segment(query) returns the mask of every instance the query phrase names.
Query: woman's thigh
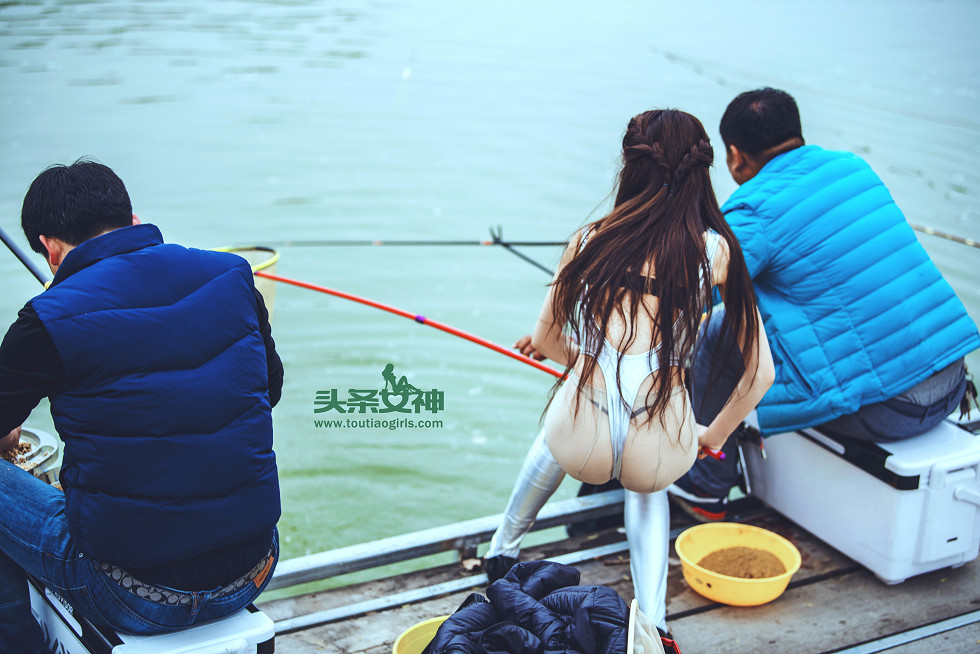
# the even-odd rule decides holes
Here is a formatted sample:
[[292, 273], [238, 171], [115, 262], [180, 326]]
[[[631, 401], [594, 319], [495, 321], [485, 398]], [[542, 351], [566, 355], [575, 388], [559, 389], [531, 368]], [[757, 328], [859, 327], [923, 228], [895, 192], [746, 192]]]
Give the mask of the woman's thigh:
[[[664, 489], [689, 470], [696, 459], [697, 447], [696, 427], [690, 400], [684, 387], [678, 385], [672, 389], [668, 403], [662, 414], [649, 420], [644, 416], [637, 418], [631, 425], [623, 455], [623, 470], [621, 478], [624, 487], [637, 492], [654, 492]], [[642, 398], [638, 398], [636, 403], [643, 404]]]
[[547, 445], [558, 464], [570, 475], [580, 481], [595, 484], [605, 483], [611, 478], [613, 462], [608, 416], [604, 412], [606, 401], [605, 392], [586, 386], [580, 394], [576, 405], [576, 385], [571, 378], [557, 392], [548, 409], [543, 425]]

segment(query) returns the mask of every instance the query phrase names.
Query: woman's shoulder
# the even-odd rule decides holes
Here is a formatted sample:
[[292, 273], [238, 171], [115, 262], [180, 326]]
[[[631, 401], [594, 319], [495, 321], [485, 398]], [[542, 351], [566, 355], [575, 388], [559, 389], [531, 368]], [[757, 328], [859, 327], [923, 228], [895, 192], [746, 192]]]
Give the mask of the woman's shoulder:
[[719, 233], [712, 229], [706, 229], [703, 234], [706, 246], [714, 248], [720, 247], [727, 250], [727, 243], [723, 237]]
[[707, 258], [710, 266], [714, 283], [722, 282], [727, 276], [728, 261], [730, 255], [728, 243], [719, 233], [711, 229], [707, 229], [704, 234]]
[[589, 226], [576, 231], [571, 235], [561, 256], [555, 278], [557, 279], [559, 273], [573, 258], [579, 254], [586, 241], [588, 234], [587, 230]]
[[724, 247], [725, 245], [724, 239], [718, 233], [712, 229], [706, 229], [703, 234], [707, 255], [709, 260], [713, 260], [718, 251], [720, 246]]

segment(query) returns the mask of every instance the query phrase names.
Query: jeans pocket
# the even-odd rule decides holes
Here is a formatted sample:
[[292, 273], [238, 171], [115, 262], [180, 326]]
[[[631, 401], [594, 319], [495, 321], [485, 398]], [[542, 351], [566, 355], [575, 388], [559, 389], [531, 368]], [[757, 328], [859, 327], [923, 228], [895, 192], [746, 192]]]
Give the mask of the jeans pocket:
[[[173, 617], [159, 611], [160, 606], [137, 598], [125, 598], [120, 595], [126, 590], [112, 587], [111, 581], [104, 577], [100, 578], [93, 576], [92, 582], [86, 585], [83, 590], [87, 610], [82, 611], [87, 617], [118, 631], [140, 635], [154, 634], [182, 628], [189, 623], [172, 624]], [[139, 610], [130, 604], [140, 604]]]
[[195, 621], [203, 621], [221, 618], [241, 610], [250, 604], [263, 592], [270, 582], [279, 559], [278, 530], [274, 534], [273, 546], [271, 550], [272, 556], [259, 576], [248, 582], [242, 587], [232, 592], [207, 599], [196, 615]]

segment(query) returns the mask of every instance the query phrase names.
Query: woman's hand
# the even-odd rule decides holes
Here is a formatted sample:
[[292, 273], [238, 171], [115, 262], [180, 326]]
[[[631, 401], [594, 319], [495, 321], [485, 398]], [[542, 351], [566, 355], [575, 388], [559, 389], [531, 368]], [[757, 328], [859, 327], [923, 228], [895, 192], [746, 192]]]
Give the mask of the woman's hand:
[[720, 460], [725, 458], [725, 454], [711, 442], [711, 438], [708, 434], [708, 427], [704, 425], [696, 424], [696, 430], [699, 446], [697, 458], [702, 459], [709, 457]]
[[517, 341], [512, 347], [517, 350], [523, 355], [538, 361], [546, 360], [546, 356], [535, 349], [532, 344], [532, 339], [531, 335], [525, 335], [517, 340]]

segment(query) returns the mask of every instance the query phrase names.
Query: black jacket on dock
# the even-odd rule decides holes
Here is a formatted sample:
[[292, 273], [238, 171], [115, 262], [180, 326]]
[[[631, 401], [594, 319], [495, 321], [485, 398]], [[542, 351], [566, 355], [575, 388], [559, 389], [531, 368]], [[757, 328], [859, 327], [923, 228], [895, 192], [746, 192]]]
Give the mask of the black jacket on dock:
[[546, 561], [518, 563], [505, 577], [488, 586], [486, 598], [474, 593], [443, 624], [424, 654], [458, 654], [500, 652], [519, 654], [620, 654], [626, 650], [629, 607], [612, 588], [604, 586], [578, 586], [580, 575], [577, 569], [562, 564]]

